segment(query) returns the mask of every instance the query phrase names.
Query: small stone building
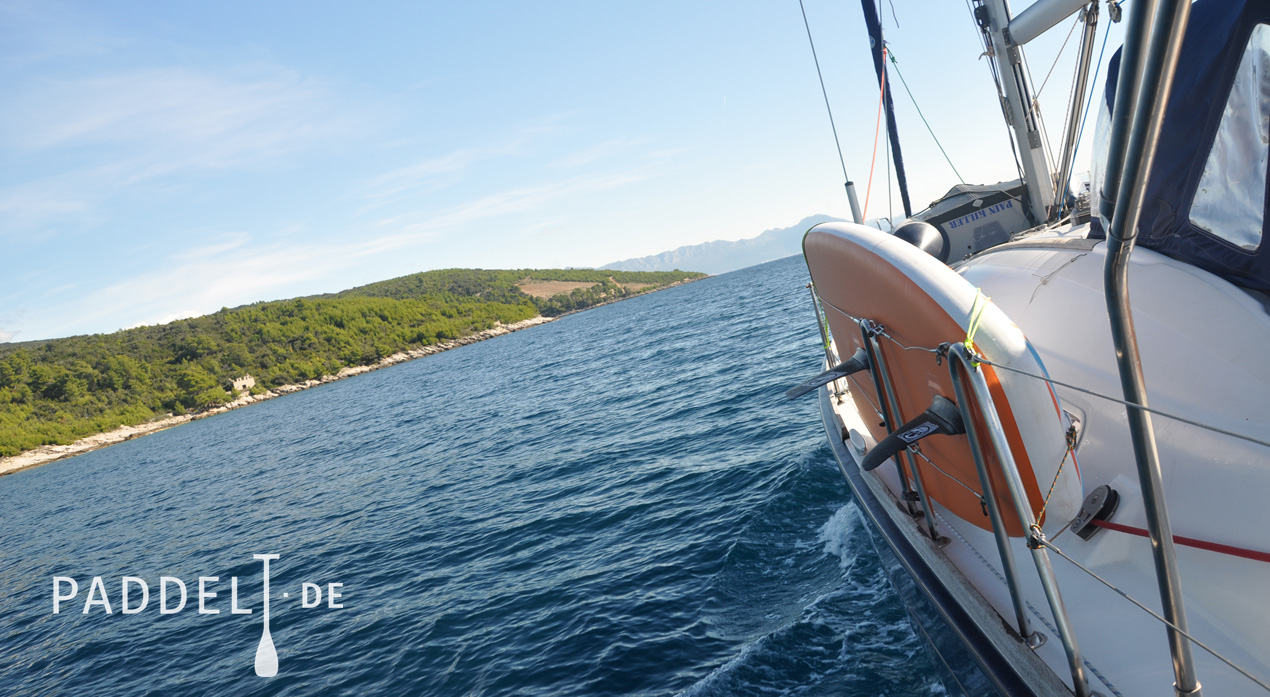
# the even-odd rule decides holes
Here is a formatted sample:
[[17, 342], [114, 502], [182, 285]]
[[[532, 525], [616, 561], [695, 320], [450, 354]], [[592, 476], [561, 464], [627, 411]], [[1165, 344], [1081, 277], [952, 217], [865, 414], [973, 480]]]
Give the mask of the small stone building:
[[245, 375], [232, 381], [232, 388], [237, 391], [242, 392], [248, 392], [256, 383], [253, 377], [249, 375]]

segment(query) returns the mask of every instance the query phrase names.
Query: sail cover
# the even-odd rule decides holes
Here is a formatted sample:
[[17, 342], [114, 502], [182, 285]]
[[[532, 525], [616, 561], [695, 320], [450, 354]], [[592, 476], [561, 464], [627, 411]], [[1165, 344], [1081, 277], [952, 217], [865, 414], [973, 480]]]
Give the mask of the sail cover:
[[[1267, 242], [1267, 154], [1270, 150], [1270, 0], [1198, 0], [1193, 6], [1156, 154], [1147, 185], [1139, 227], [1138, 244], [1186, 261], [1244, 287], [1270, 294], [1270, 246]], [[1109, 110], [1114, 102], [1120, 55], [1118, 51], [1109, 65], [1104, 107]]]

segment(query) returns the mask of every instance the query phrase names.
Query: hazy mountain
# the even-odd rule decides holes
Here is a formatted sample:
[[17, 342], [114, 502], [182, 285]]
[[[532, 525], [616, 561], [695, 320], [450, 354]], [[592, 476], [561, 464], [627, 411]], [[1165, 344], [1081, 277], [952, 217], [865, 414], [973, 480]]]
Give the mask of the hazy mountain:
[[667, 271], [677, 269], [699, 271], [714, 275], [802, 253], [801, 244], [804, 233], [811, 227], [822, 222], [837, 221], [842, 219], [824, 215], [816, 215], [804, 219], [795, 225], [787, 228], [767, 230], [756, 237], [734, 241], [718, 240], [695, 245], [684, 246], [674, 250], [655, 255], [619, 261], [600, 267], [606, 269], [632, 271]]

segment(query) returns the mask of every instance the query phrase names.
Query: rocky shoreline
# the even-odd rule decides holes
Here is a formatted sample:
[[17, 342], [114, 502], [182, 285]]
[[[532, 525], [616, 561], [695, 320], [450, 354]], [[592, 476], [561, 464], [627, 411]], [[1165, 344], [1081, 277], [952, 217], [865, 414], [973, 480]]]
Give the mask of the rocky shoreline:
[[172, 415], [134, 426], [123, 426], [111, 431], [88, 436], [68, 445], [48, 445], [0, 459], [0, 476], [76, 455], [195, 420], [201, 419], [252, 404], [324, 384], [488, 339], [549, 322], [556, 318], [538, 316], [527, 320], [507, 325], [499, 324], [492, 328], [450, 341], [394, 354], [371, 365], [342, 368], [336, 375], [328, 375], [298, 384], [280, 386], [258, 395], [246, 393], [226, 404], [178, 416]]

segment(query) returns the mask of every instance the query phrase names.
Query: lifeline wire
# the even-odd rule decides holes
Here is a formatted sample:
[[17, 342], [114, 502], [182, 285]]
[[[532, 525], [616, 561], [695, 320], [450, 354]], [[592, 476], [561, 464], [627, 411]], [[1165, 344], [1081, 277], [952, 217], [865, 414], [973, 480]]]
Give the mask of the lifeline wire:
[[1252, 681], [1265, 690], [1270, 692], [1270, 686], [1196, 638], [1159, 615], [1143, 604], [1067, 555], [1049, 541], [1042, 538], [1037, 541], [1043, 546], [1053, 551], [1090, 576], [1169, 627]]
[[1121, 399], [1101, 394], [1092, 390], [1046, 377], [1032, 374], [1025, 371], [993, 362], [981, 356], [977, 357], [978, 362], [1025, 376], [1044, 381], [1051, 384], [1075, 390], [1096, 397], [1150, 413], [1210, 431], [1270, 448], [1270, 442], [1232, 431], [1193, 420], [1173, 413], [1134, 403]]
[[910, 445], [908, 450], [924, 460], [934, 469], [962, 487], [978, 498], [982, 505], [985, 501], [983, 495], [956, 477], [950, 474], [941, 468], [929, 458], [915, 445]]
[[[1185, 424], [1270, 448], [1270, 442], [1261, 439], [1207, 424], [1166, 411], [1129, 402], [1122, 399], [1105, 395], [1083, 387], [1053, 379], [1047, 376], [1037, 375], [1016, 368], [993, 362], [975, 351], [972, 359], [981, 364], [990, 366], [1042, 381], [1054, 385], [1067, 388], [1128, 407], [1141, 410]], [[882, 329], [877, 334], [889, 340], [898, 347], [907, 351], [923, 351], [939, 355], [940, 349], [915, 346], [905, 346]], [[852, 321], [859, 323], [860, 319], [822, 299], [822, 305], [831, 308]]]
[[837, 132], [822, 74], [811, 33], [805, 10], [803, 0], [799, 0], [801, 9], [813, 56], [825, 101], [828, 114], [832, 129], [844, 176], [844, 181], [849, 182], [850, 178], [845, 167], [845, 161], [843, 157]]

